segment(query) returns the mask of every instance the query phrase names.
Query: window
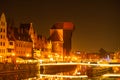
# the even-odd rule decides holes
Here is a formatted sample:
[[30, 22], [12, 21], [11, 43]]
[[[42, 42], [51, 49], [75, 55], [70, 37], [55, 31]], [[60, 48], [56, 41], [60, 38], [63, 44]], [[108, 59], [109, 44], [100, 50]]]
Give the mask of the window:
[[8, 52], [12, 52], [12, 50], [10, 49], [8, 49]]
[[3, 39], [5, 39], [5, 35], [4, 34]]
[[10, 45], [13, 45], [13, 42], [9, 42]]
[[5, 46], [5, 42], [3, 42], [3, 46]]
[[5, 29], [3, 29], [3, 32], [5, 32]]

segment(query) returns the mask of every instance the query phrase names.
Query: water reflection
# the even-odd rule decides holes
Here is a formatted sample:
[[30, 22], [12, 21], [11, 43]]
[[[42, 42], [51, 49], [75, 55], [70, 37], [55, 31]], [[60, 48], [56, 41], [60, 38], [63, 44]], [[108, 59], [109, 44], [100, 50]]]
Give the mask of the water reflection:
[[[74, 70], [65, 71], [61, 71], [61, 73], [58, 68], [58, 70], [54, 69], [56, 70], [53, 69], [40, 71], [28, 72], [24, 72], [12, 73], [4, 74], [0, 74], [0, 80], [120, 80], [120, 73], [118, 72], [116, 73], [114, 72], [112, 67], [96, 67], [80, 66], [81, 65], [77, 66]], [[92, 76], [90, 76], [88, 75], [92, 74]]]
[[0, 76], [0, 80], [21, 80], [31, 78], [37, 77], [37, 74], [40, 72], [37, 71], [35, 72], [23, 72], [13, 73], [1, 74]]

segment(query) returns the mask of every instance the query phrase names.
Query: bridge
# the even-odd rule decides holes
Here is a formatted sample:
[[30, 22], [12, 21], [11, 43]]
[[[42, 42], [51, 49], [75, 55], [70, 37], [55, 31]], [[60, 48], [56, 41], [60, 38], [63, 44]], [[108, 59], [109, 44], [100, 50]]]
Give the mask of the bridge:
[[98, 63], [100, 64], [96, 63], [92, 63], [88, 62], [89, 63], [77, 62], [55, 62], [57, 63], [53, 62], [55, 63], [40, 63], [40, 66], [44, 66], [57, 65], [82, 65], [95, 66], [100, 66], [113, 67], [120, 67], [120, 64], [110, 64], [108, 63], [104, 64]]

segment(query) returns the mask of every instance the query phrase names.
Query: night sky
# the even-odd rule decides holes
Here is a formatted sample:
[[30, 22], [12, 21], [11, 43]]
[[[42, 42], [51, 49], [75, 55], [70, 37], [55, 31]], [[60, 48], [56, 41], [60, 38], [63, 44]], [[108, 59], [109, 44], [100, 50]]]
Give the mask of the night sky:
[[97, 51], [101, 48], [103, 48], [108, 51], [114, 51], [120, 49], [120, 0], [0, 0], [0, 15], [4, 12], [7, 18], [13, 19], [15, 23], [16, 28], [17, 27], [21, 24], [19, 23], [25, 23], [32, 22], [35, 29], [38, 33], [43, 35], [47, 37], [49, 36], [49, 30], [55, 22], [63, 22], [65, 21], [69, 22], [69, 21], [74, 23], [75, 27], [75, 29], [73, 33], [72, 42], [72, 46], [73, 50], [88, 51]]

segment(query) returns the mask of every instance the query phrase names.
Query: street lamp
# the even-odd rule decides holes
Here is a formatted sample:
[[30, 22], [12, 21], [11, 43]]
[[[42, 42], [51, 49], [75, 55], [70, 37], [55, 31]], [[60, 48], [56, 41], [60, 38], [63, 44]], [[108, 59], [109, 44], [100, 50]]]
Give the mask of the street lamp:
[[30, 57], [30, 54], [27, 54], [26, 57]]

